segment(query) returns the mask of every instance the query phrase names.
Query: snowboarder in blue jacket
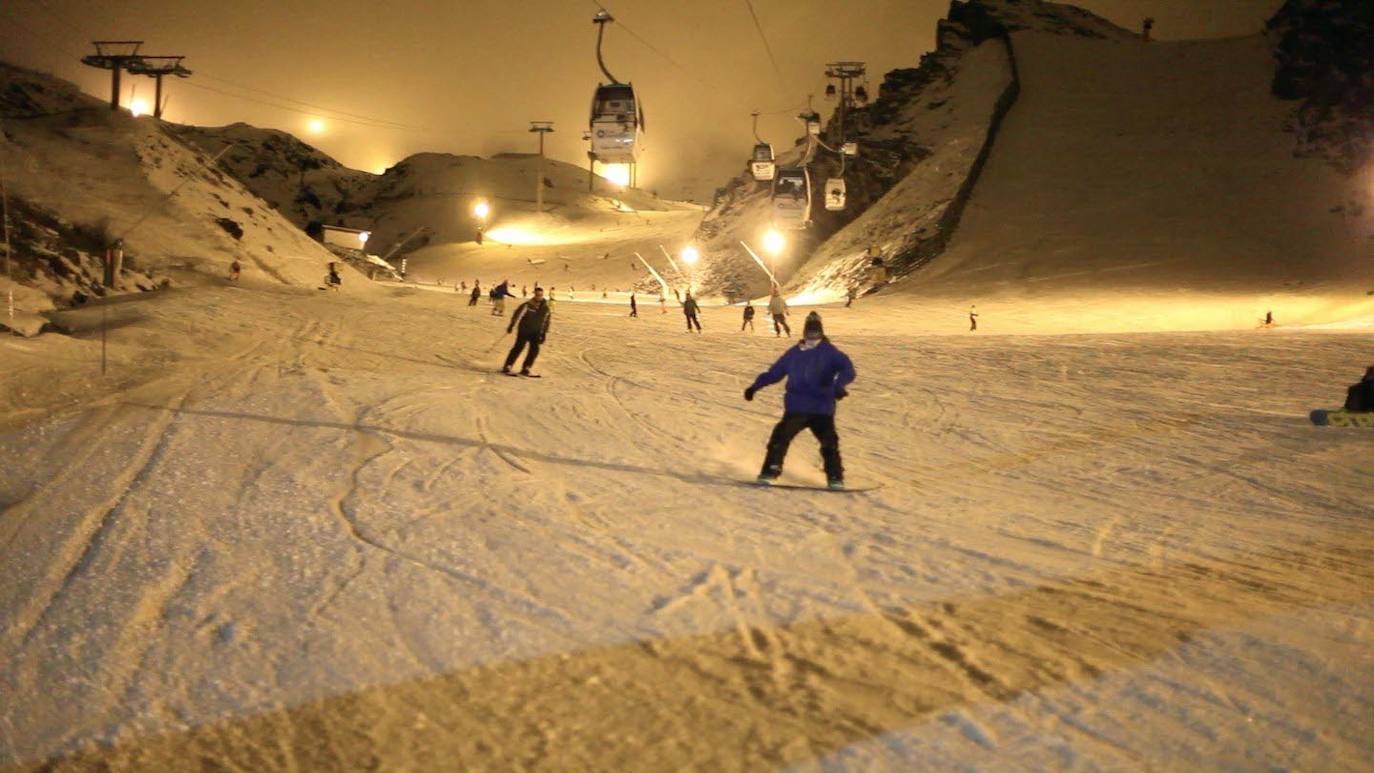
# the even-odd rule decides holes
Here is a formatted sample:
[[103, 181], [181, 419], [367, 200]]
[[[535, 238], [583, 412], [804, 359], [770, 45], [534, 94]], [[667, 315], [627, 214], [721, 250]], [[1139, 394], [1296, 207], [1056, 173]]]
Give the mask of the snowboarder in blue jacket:
[[744, 393], [745, 399], [752, 401], [757, 390], [787, 378], [783, 417], [773, 429], [758, 482], [768, 485], [780, 476], [784, 460], [791, 442], [802, 429], [809, 428], [819, 441], [829, 488], [843, 489], [843, 469], [834, 419], [837, 401], [847, 396], [846, 388], [857, 376], [848, 356], [835, 347], [824, 334], [820, 316], [813, 311], [805, 320], [803, 340], [790, 349], [765, 372], [760, 374]]

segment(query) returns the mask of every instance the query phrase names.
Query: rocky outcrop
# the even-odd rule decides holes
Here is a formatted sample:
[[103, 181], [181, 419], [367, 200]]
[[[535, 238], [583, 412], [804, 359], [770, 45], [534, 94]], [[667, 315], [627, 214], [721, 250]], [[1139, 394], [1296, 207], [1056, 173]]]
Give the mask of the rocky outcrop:
[[1349, 175], [1369, 162], [1374, 154], [1374, 3], [1345, 0], [1288, 0], [1268, 23], [1267, 30], [1275, 48], [1276, 69], [1272, 85], [1273, 94], [1281, 99], [1301, 101], [1290, 125], [1297, 138], [1297, 155], [1323, 157]]

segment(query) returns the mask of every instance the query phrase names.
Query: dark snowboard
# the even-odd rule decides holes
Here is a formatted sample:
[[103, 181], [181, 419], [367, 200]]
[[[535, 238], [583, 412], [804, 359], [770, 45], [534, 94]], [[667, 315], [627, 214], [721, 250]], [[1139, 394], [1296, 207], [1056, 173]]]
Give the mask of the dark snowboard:
[[758, 488], [771, 488], [801, 490], [807, 490], [830, 493], [859, 493], [871, 491], [881, 488], [882, 483], [866, 484], [846, 484], [846, 488], [832, 489], [822, 484], [810, 484], [794, 482], [784, 482], [776, 481], [765, 484], [753, 480], [749, 481], [739, 481], [740, 485], [746, 485]]

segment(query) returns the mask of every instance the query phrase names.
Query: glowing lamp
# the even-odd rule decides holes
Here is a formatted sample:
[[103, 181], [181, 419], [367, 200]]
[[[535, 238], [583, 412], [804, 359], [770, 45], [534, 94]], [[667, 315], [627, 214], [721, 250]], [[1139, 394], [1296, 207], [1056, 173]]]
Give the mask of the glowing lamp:
[[325, 131], [326, 125], [323, 119], [317, 118], [311, 118], [307, 124], [308, 131], [312, 134], [321, 134]]
[[684, 262], [691, 265], [696, 263], [700, 256], [698, 249], [689, 245], [682, 250], [680, 255]]
[[148, 114], [150, 112], [148, 104], [146, 100], [139, 98], [132, 101], [130, 105], [130, 111], [133, 117], [137, 117]]
[[475, 202], [473, 209], [473, 214], [479, 219], [485, 221], [490, 214], [490, 206], [486, 200], [480, 199]]
[[776, 255], [782, 252], [786, 245], [786, 240], [782, 233], [775, 229], [770, 229], [764, 236], [763, 241], [763, 245], [766, 251], [773, 255]]
[[362, 231], [357, 235], [361, 245], [365, 245], [370, 237], [370, 232], [366, 231]]

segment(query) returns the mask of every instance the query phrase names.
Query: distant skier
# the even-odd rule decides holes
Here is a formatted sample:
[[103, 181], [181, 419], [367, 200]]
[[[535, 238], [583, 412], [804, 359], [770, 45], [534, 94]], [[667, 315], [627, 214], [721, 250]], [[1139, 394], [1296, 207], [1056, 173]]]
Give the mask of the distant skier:
[[754, 332], [754, 324], [753, 322], [756, 311], [751, 301], [746, 300], [746, 305], [743, 310], [743, 320], [741, 328], [742, 333], [747, 326], [751, 333]]
[[228, 280], [233, 281], [239, 281], [241, 270], [241, 265], [237, 259], [234, 259], [231, 263]]
[[526, 285], [522, 285], [521, 292], [521, 297], [524, 298], [528, 297], [528, 291]]
[[1370, 365], [1367, 369], [1361, 381], [1348, 389], [1347, 396], [1343, 409], [1350, 412], [1374, 412], [1374, 365]]
[[977, 331], [977, 321], [978, 315], [974, 309], [975, 307], [971, 306], [969, 314], [970, 326], [970, 331]]
[[857, 291], [854, 286], [850, 286], [847, 290], [846, 296], [847, 298], [845, 306], [847, 308], [851, 307], [857, 295]]
[[781, 296], [778, 287], [774, 284], [768, 306], [770, 315], [772, 318], [775, 331], [775, 337], [780, 337], [784, 330], [790, 336], [790, 327], [787, 322], [788, 307], [785, 301]]
[[630, 299], [630, 312], [629, 316], [634, 318], [638, 318], [637, 304], [636, 297], [634, 293], [632, 293]]
[[844, 475], [834, 417], [837, 401], [847, 396], [846, 387], [857, 377], [851, 360], [830, 342], [824, 333], [820, 316], [813, 311], [805, 321], [802, 341], [790, 348], [744, 392], [745, 399], [751, 402], [759, 389], [786, 379], [784, 414], [772, 431], [758, 482], [769, 485], [781, 475], [784, 460], [791, 442], [802, 429], [809, 428], [820, 444], [828, 485], [831, 489], [843, 489]]
[[480, 285], [478, 280], [474, 280], [474, 283], [471, 292], [468, 305], [470, 306], [476, 306], [479, 301], [481, 292]]
[[1266, 328], [1272, 328], [1275, 324], [1273, 314], [1271, 310], [1267, 311], [1264, 319], [1261, 325]]
[[665, 296], [661, 293], [659, 298], [661, 310], [661, 314], [667, 314], [666, 301]]
[[520, 375], [528, 377], [539, 377], [529, 372], [546, 338], [552, 314], [544, 295], [543, 289], [536, 287], [532, 298], [521, 304], [514, 312], [506, 332], [511, 333], [518, 326], [517, 337], [505, 360], [502, 370], [504, 374], [511, 374], [511, 368], [527, 344], [529, 349], [522, 364]]
[[499, 316], [503, 316], [505, 308], [505, 298], [512, 295], [509, 285], [509, 280], [504, 280], [492, 290], [493, 307], [492, 315]]
[[326, 277], [326, 286], [333, 291], [339, 291], [341, 288], [342, 280], [337, 268], [337, 263], [331, 261], [328, 265], [328, 273]]
[[689, 290], [683, 302], [683, 311], [686, 318], [687, 332], [691, 332], [694, 325], [698, 333], [701, 333], [701, 326], [697, 316], [699, 309], [699, 305]]

